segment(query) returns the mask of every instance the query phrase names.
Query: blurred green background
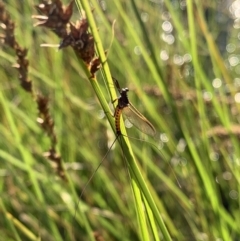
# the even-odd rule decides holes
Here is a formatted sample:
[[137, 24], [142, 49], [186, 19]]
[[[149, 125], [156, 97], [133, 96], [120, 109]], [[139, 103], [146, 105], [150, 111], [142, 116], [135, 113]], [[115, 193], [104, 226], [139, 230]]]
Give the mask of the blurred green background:
[[[238, 241], [240, 236], [240, 156], [239, 139], [240, 133], [239, 116], [240, 102], [239, 15], [240, 5], [239, 1], [210, 1], [206, 3], [196, 0], [179, 1], [175, 0], [132, 1], [105, 1], [90, 1], [103, 46], [107, 51], [107, 59], [112, 75], [119, 80], [121, 86], [130, 88], [129, 98], [136, 108], [150, 120], [157, 130], [157, 138], [151, 139], [133, 128], [127, 129], [129, 136], [146, 140], [147, 142], [130, 139], [133, 150], [142, 172], [170, 234], [173, 240], [231, 240]], [[15, 24], [15, 36], [20, 45], [28, 49], [29, 75], [35, 92], [40, 92], [49, 97], [50, 112], [55, 124], [55, 130], [58, 142], [58, 150], [70, 181], [66, 182], [59, 177], [52, 163], [43, 156], [49, 149], [50, 141], [36, 121], [38, 113], [36, 104], [32, 96], [25, 92], [20, 86], [17, 71], [11, 67], [16, 61], [13, 51], [2, 43], [0, 50], [0, 212], [0, 236], [2, 240], [143, 240], [139, 231], [136, 211], [123, 151], [117, 141], [85, 190], [79, 202], [78, 198], [85, 185], [115, 139], [115, 135], [105, 117], [90, 83], [72, 49], [68, 48], [58, 51], [53, 48], [39, 47], [43, 43], [58, 44], [60, 40], [48, 29], [33, 26], [35, 22], [30, 16], [38, 14], [33, 6], [40, 2], [31, 0], [19, 1], [9, 0], [4, 2], [5, 7]], [[107, 101], [111, 103], [101, 70], [97, 72], [97, 80]], [[71, 21], [75, 22], [81, 16], [75, 5]], [[161, 231], [159, 231], [159, 240], [163, 240]], [[153, 235], [149, 240], [156, 240]]]

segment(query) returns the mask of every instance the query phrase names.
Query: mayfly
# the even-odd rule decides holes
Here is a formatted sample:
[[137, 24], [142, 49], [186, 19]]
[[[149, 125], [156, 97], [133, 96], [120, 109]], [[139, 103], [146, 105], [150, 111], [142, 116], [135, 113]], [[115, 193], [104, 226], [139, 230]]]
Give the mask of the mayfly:
[[[80, 195], [80, 200], [82, 196], [88, 185], [109, 153], [112, 147], [119, 137], [123, 135], [121, 131], [121, 127], [120, 125], [122, 113], [137, 129], [138, 129], [142, 132], [148, 135], [155, 137], [156, 135], [156, 131], [154, 127], [149, 120], [138, 111], [131, 103], [128, 98], [128, 93], [129, 89], [127, 88], [120, 88], [120, 86], [118, 82], [114, 77], [113, 79], [114, 83], [120, 95], [117, 99], [112, 102], [113, 103], [117, 102], [117, 106], [116, 104], [114, 115], [115, 121], [116, 137], [107, 152], [102, 159], [98, 166], [92, 174], [88, 181], [85, 185]], [[77, 210], [78, 204], [75, 210], [75, 216]], [[180, 183], [178, 182], [179, 187], [181, 187]], [[158, 149], [154, 144], [150, 143], [154, 146]]]
[[119, 92], [120, 96], [119, 98], [112, 102], [118, 101], [115, 111], [114, 115], [115, 119], [115, 125], [117, 137], [122, 134], [121, 133], [120, 122], [121, 114], [123, 113], [130, 122], [137, 128], [144, 133], [151, 136], [155, 136], [156, 132], [156, 131], [153, 125], [147, 119], [147, 118], [142, 115], [131, 103], [128, 98], [127, 92], [130, 90], [127, 88], [123, 88], [121, 89], [119, 84], [117, 80], [113, 78], [114, 83]]
[[[80, 200], [82, 196], [88, 185], [96, 173], [110, 151], [112, 147], [117, 140], [122, 134], [120, 124], [121, 116], [122, 114], [137, 128], [144, 133], [151, 136], [155, 136], [156, 135], [156, 131], [153, 125], [147, 119], [147, 118], [142, 115], [131, 103], [128, 98], [127, 92], [130, 90], [127, 88], [123, 88], [121, 89], [119, 84], [117, 80], [113, 78], [114, 83], [120, 95], [117, 99], [113, 101], [114, 104], [117, 100], [117, 105], [115, 109], [114, 116], [115, 119], [116, 137], [109, 149], [98, 166], [92, 174], [88, 181], [85, 185], [80, 195]], [[75, 210], [75, 214], [78, 206], [78, 203]], [[74, 216], [75, 219], [75, 215]]]
[[[121, 89], [119, 84], [117, 80], [116, 79], [112, 77], [112, 78], [117, 89], [120, 95], [117, 99], [112, 102], [114, 103], [118, 100], [117, 105], [115, 109], [114, 115], [115, 121], [116, 137], [109, 149], [96, 169], [86, 184], [80, 196], [81, 197], [87, 186], [101, 165], [110, 151], [112, 147], [115, 143], [117, 141], [118, 137], [122, 135], [120, 123], [121, 122], [121, 118], [122, 112], [130, 122], [137, 128], [144, 133], [151, 136], [155, 136], [156, 135], [156, 131], [153, 125], [147, 119], [147, 118], [142, 115], [131, 103], [128, 98], [127, 92], [130, 90], [127, 88], [123, 88]], [[135, 139], [137, 138], [132, 138]]]

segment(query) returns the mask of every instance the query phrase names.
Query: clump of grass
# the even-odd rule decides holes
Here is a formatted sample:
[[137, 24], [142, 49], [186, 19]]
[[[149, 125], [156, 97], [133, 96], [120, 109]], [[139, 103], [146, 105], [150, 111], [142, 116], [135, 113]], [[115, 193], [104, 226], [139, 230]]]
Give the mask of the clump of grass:
[[[35, 90], [33, 90], [32, 83], [28, 76], [28, 72], [29, 62], [27, 58], [27, 54], [28, 50], [20, 46], [20, 45], [16, 39], [14, 29], [15, 31], [15, 25], [9, 14], [7, 12], [3, 3], [1, 1], [0, 6], [0, 10], [1, 14], [0, 17], [0, 21], [2, 24], [2, 28], [4, 32], [1, 39], [3, 44], [9, 46], [15, 53], [17, 59], [17, 63], [12, 66], [18, 70], [18, 77], [22, 88], [31, 95], [32, 101], [37, 103], [38, 115], [37, 119], [41, 126], [43, 130], [48, 136], [50, 140], [50, 146], [49, 152], [45, 153], [45, 156], [56, 164], [57, 168], [58, 174], [61, 178], [66, 179], [63, 167], [61, 161], [61, 156], [56, 152], [57, 139], [56, 135], [54, 131], [54, 123], [49, 112], [48, 102], [48, 98], [43, 96]], [[17, 132], [14, 126], [12, 126], [12, 131]]]
[[[8, 3], [1, 14], [7, 9], [15, 24], [15, 35], [9, 34], [9, 44], [14, 51], [14, 38], [18, 39], [18, 46], [25, 46], [28, 50], [28, 59], [22, 47], [22, 57], [17, 66], [21, 74], [20, 84], [27, 92], [20, 88], [16, 77], [8, 66], [15, 63], [14, 52], [4, 45], [1, 51], [1, 86], [0, 105], [2, 110], [0, 148], [2, 182], [1, 189], [1, 210], [4, 214], [0, 220], [3, 240], [35, 240], [39, 238], [46, 240], [96, 240], [100, 238], [107, 240], [166, 240], [174, 239], [181, 240], [233, 239], [239, 236], [239, 212], [238, 208], [239, 172], [238, 149], [239, 135], [237, 95], [238, 91], [237, 70], [229, 65], [227, 58], [231, 59], [228, 53], [219, 51], [218, 40], [224, 24], [216, 24], [215, 14], [225, 14], [213, 3], [203, 3], [188, 0], [185, 4], [171, 1], [146, 3], [131, 1], [97, 2], [80, 1], [81, 14], [75, 10], [73, 1], [63, 5], [60, 0], [50, 2], [44, 1], [38, 7], [42, 16], [34, 14], [29, 0], [24, 4]], [[117, 98], [111, 79], [111, 75], [118, 79], [124, 87], [129, 87], [131, 102], [149, 118], [159, 132], [158, 143], [162, 151], [157, 150], [147, 143], [124, 139], [122, 143], [111, 150], [79, 201], [79, 197], [89, 177], [101, 161], [115, 137], [114, 119], [107, 103]], [[60, 43], [61, 47], [72, 46], [73, 50], [64, 47], [61, 51], [38, 47], [43, 43]], [[236, 32], [228, 26], [228, 35], [225, 46], [236, 42]], [[56, 175], [48, 161], [43, 157], [43, 153], [53, 157], [59, 168]], [[52, 32], [32, 27], [31, 15], [38, 19], [38, 25], [49, 27]], [[108, 120], [98, 118], [97, 113], [102, 108]], [[131, 178], [131, 186], [122, 160], [128, 160], [127, 168]], [[42, 97], [44, 105], [36, 105], [37, 96]], [[129, 129], [127, 134], [136, 137], [139, 133]], [[181, 186], [180, 188], [169, 165], [169, 161]], [[36, 122], [37, 115], [41, 120], [42, 126]], [[141, 172], [137, 170], [136, 160], [141, 168]], [[68, 182], [57, 177], [65, 176]], [[72, 22], [75, 15], [78, 21]], [[52, 146], [56, 152], [51, 154]], [[79, 202], [79, 209], [74, 205]], [[237, 54], [237, 48], [232, 53]], [[61, 39], [55, 38], [54, 33]]]

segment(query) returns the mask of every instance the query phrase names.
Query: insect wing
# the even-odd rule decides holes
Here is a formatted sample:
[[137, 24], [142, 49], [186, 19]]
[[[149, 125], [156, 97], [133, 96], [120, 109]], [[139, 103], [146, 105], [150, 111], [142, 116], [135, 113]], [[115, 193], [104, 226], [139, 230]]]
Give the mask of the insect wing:
[[126, 106], [123, 110], [123, 113], [130, 122], [137, 128], [144, 133], [148, 135], [153, 136], [156, 134], [156, 131], [154, 127], [135, 107], [131, 104], [129, 104], [127, 108]]

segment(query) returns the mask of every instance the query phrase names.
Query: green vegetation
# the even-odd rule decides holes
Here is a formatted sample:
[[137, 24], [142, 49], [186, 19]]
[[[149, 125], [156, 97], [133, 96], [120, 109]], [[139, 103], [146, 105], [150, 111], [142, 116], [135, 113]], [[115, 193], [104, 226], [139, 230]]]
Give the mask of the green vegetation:
[[[31, 0], [20, 1], [8, 0], [0, 9], [0, 37], [1, 41], [0, 56], [0, 225], [0, 240], [46, 240], [50, 241], [97, 240], [180, 240], [185, 241], [200, 240], [238, 240], [240, 235], [240, 194], [239, 101], [239, 66], [237, 21], [233, 29], [233, 22], [217, 1], [203, 5], [199, 0], [175, 1], [97, 1], [77, 0], [70, 20], [76, 24], [84, 9], [94, 41], [97, 54], [102, 64], [100, 69], [90, 77], [90, 63], [69, 46], [58, 51], [53, 48], [40, 47], [42, 43], [57, 44], [62, 40], [48, 28], [33, 27], [40, 18], [30, 16], [38, 14]], [[154, 138], [144, 135], [135, 128], [125, 129], [122, 121], [121, 132], [133, 138], [121, 137], [112, 145], [116, 138], [113, 111], [108, 105], [117, 97], [111, 77], [117, 78], [122, 87], [129, 87], [129, 98], [136, 108], [150, 120], [157, 130], [157, 134]], [[18, 65], [15, 51], [18, 46], [11, 44], [11, 38], [6, 39], [8, 27], [3, 20], [9, 18], [15, 23], [14, 36], [19, 45], [27, 50], [28, 66], [22, 57], [23, 49], [18, 50]], [[26, 74], [29, 82], [23, 81]], [[100, 168], [95, 171], [102, 161]]]

